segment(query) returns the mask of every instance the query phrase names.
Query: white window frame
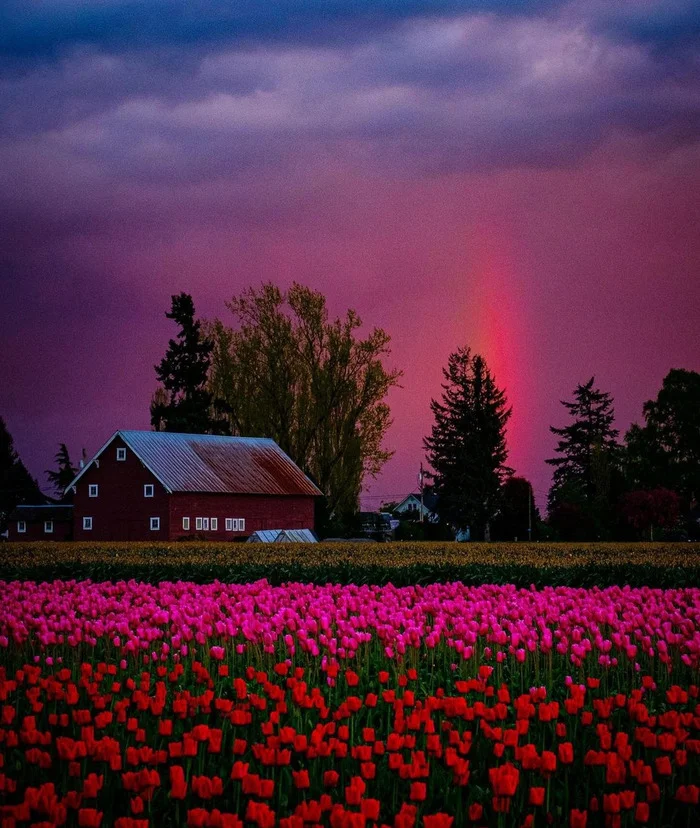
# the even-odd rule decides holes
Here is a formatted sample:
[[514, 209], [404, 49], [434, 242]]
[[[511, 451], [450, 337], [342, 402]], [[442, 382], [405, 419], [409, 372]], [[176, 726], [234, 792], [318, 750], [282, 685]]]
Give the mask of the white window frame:
[[183, 517], [182, 520], [182, 527], [183, 531], [189, 531], [190, 529], [190, 517]]
[[82, 527], [84, 531], [91, 531], [93, 528], [93, 518], [90, 516], [83, 516]]
[[235, 531], [234, 528], [234, 520], [231, 518], [225, 518], [225, 530], [228, 531]]
[[195, 521], [196, 531], [202, 531], [203, 529], [203, 518], [201, 517], [196, 517]]
[[52, 520], [46, 520], [48, 521], [44, 521], [44, 533], [48, 534], [53, 533], [54, 529], [54, 521]]
[[213, 516], [210, 520], [210, 527], [212, 531], [218, 531], [218, 518]]
[[155, 490], [154, 488], [154, 484], [144, 484], [144, 498], [153, 498]]
[[241, 532], [245, 531], [245, 519], [239, 517], [238, 522], [238, 531], [242, 531]]
[[99, 488], [98, 484], [89, 484], [88, 489], [88, 496], [91, 498], [97, 498], [99, 494]]
[[160, 517], [149, 517], [149, 527], [151, 531], [160, 531]]
[[17, 532], [20, 533], [26, 533], [27, 531], [27, 525], [26, 521], [22, 520], [18, 520], [17, 523]]
[[202, 530], [205, 531], [209, 531], [209, 519], [208, 517], [204, 517], [203, 519], [202, 517]]
[[124, 447], [117, 447], [116, 456], [116, 460], [120, 462], [125, 461], [126, 459], [126, 448]]

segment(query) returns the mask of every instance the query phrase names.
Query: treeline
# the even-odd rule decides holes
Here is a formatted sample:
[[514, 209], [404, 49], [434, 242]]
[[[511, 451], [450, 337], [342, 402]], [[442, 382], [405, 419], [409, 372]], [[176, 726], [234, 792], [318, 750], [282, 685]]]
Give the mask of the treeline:
[[[594, 377], [575, 387], [571, 400], [563, 401], [565, 422], [550, 427], [557, 440], [555, 456], [547, 460], [554, 472], [544, 520], [537, 510], [531, 484], [508, 466], [507, 426], [511, 413], [505, 389], [498, 387], [484, 357], [464, 346], [453, 353], [443, 371], [442, 393], [431, 401], [432, 426], [425, 443], [433, 521], [403, 529], [403, 537], [445, 539], [458, 534], [481, 540], [584, 540], [693, 539], [700, 537], [700, 373], [679, 369], [669, 371], [656, 398], [644, 404], [642, 424], [634, 424], [622, 438], [616, 428], [613, 395], [596, 387]], [[385, 448], [385, 438], [392, 421], [386, 394], [401, 382], [402, 372], [386, 366], [391, 337], [380, 327], [362, 335], [360, 317], [352, 310], [332, 319], [322, 293], [296, 283], [286, 292], [270, 283], [244, 291], [225, 305], [234, 320], [198, 320], [192, 297], [184, 292], [173, 297], [168, 316], [179, 328], [155, 370], [158, 383], [149, 406], [154, 430], [271, 437], [326, 494], [318, 508], [317, 527], [323, 536], [354, 534], [361, 491], [368, 479], [376, 476], [393, 453]], [[0, 419], [0, 529], [17, 502], [34, 502], [43, 496], [15, 452], [10, 435]], [[59, 498], [76, 471], [63, 443], [48, 478]]]
[[548, 530], [550, 536], [565, 540], [594, 539], [697, 539], [700, 535], [698, 496], [700, 492], [700, 373], [675, 368], [667, 374], [655, 399], [647, 401], [643, 407], [643, 424], [633, 424], [622, 440], [614, 424], [614, 403], [612, 394], [595, 387], [594, 378], [576, 387], [571, 401], [564, 402], [570, 421], [566, 426], [550, 428], [558, 438], [556, 456], [546, 461], [555, 468], [548, 498]]

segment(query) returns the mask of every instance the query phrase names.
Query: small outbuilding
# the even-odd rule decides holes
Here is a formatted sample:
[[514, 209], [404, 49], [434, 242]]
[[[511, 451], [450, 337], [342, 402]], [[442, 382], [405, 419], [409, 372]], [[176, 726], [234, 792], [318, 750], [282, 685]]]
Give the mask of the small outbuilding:
[[8, 541], [63, 541], [72, 539], [73, 529], [73, 506], [69, 504], [51, 503], [35, 505], [18, 505], [8, 517]]

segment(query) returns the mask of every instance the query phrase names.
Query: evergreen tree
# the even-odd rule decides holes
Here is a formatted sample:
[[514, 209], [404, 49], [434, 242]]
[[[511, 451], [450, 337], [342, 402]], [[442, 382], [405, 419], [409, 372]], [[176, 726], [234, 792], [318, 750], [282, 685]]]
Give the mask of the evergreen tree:
[[151, 404], [151, 422], [154, 430], [161, 431], [189, 433], [227, 433], [227, 423], [216, 416], [213, 398], [207, 387], [208, 374], [213, 346], [210, 340], [202, 334], [200, 321], [195, 318], [195, 309], [191, 295], [182, 293], [172, 296], [171, 312], [165, 315], [181, 327], [176, 340], [170, 339], [166, 354], [159, 365], [155, 367], [157, 378], [161, 384], [154, 394]]
[[440, 519], [458, 528], [471, 527], [471, 537], [488, 537], [490, 522], [498, 510], [502, 484], [512, 472], [506, 465], [507, 453], [505, 429], [512, 410], [507, 407], [505, 392], [497, 387], [483, 357], [474, 354], [466, 347], [450, 355], [447, 368], [443, 370], [444, 379], [442, 401], [432, 400], [431, 407], [435, 420], [431, 434], [424, 442], [433, 471], [434, 491], [438, 499]]
[[[597, 538], [609, 532], [613, 511], [610, 504], [617, 499], [620, 475], [620, 450], [617, 441], [618, 432], [614, 427], [613, 396], [594, 387], [594, 376], [586, 384], [576, 386], [573, 402], [561, 401], [574, 421], [562, 428], [550, 427], [550, 431], [559, 437], [556, 451], [559, 456], [546, 460], [555, 469], [548, 499], [548, 506], [551, 522], [556, 525], [559, 513], [565, 514], [571, 536], [566, 539], [580, 539], [593, 533]], [[571, 524], [572, 518], [577, 513], [580, 519], [578, 528]]]
[[9, 515], [17, 505], [24, 503], [42, 503], [44, 499], [39, 489], [37, 482], [32, 478], [15, 450], [13, 440], [2, 417], [0, 417], [0, 531], [4, 531], [7, 525], [7, 520]]
[[73, 500], [70, 493], [66, 494], [66, 489], [75, 477], [77, 472], [71, 461], [67, 447], [65, 443], [60, 443], [58, 452], [55, 456], [56, 470], [46, 470], [47, 478], [53, 487], [56, 497], [60, 500]]

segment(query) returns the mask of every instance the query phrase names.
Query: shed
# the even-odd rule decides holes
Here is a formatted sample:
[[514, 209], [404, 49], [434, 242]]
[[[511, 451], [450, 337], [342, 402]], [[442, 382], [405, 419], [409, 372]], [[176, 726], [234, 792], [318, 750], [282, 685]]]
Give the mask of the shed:
[[13, 541], [62, 541], [71, 539], [73, 530], [73, 506], [69, 504], [62, 504], [53, 502], [44, 504], [26, 504], [18, 505], [8, 517], [8, 540]]

